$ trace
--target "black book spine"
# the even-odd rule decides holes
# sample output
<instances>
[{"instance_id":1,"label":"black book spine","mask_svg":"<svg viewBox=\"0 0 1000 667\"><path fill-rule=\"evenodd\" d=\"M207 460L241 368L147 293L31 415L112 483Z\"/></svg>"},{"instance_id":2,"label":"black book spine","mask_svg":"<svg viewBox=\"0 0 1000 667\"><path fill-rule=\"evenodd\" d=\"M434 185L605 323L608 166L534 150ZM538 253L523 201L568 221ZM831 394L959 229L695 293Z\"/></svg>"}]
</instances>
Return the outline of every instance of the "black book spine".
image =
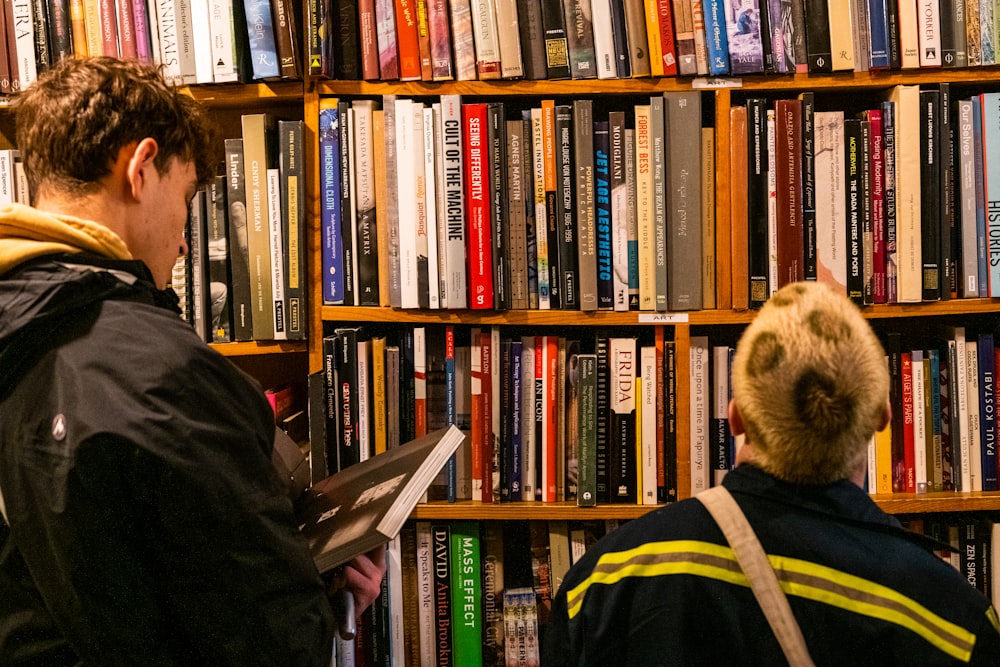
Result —
<instances>
[{"instance_id":1,"label":"black book spine","mask_svg":"<svg viewBox=\"0 0 1000 667\"><path fill-rule=\"evenodd\" d=\"M957 250L961 247L960 238L960 225L955 224L956 197L955 192L955 129L957 125L957 105L952 101L950 83L942 83L937 85L940 94L939 105L939 128L938 135L940 143L940 195L939 200L941 221L941 299L946 300L958 292L958 272L959 260Z\"/></svg>"},{"instance_id":2,"label":"black book spine","mask_svg":"<svg viewBox=\"0 0 1000 667\"><path fill-rule=\"evenodd\" d=\"M864 290L862 269L863 257L862 240L861 236L862 230L862 167L860 163L862 150L861 145L863 140L862 135L861 121L854 118L844 120L845 156L845 178L847 229L847 295L859 305L864 302Z\"/></svg>"},{"instance_id":3,"label":"black book spine","mask_svg":"<svg viewBox=\"0 0 1000 667\"><path fill-rule=\"evenodd\" d=\"M936 90L921 90L920 98L922 130L921 135L921 235L923 300L938 300L941 296L941 212L939 198L941 194L941 153L942 143L940 139L940 92Z\"/></svg>"},{"instance_id":4,"label":"black book spine","mask_svg":"<svg viewBox=\"0 0 1000 667\"><path fill-rule=\"evenodd\" d=\"M577 259L577 235L576 212L574 193L575 175L575 165L573 159L573 116L571 108L567 105L558 105L556 110L557 172L557 241L558 263L560 277L558 290L561 308L569 310L579 309L579 270Z\"/></svg>"},{"instance_id":5,"label":"black book spine","mask_svg":"<svg viewBox=\"0 0 1000 667\"><path fill-rule=\"evenodd\" d=\"M340 469L344 469L360 461L359 419L358 404L358 389L359 383L357 358L358 352L357 345L361 330L357 328L340 328L335 331L337 342L335 363L337 370L336 400L341 404L338 413L340 419L339 430L338 452Z\"/></svg>"},{"instance_id":6,"label":"black book spine","mask_svg":"<svg viewBox=\"0 0 1000 667\"><path fill-rule=\"evenodd\" d=\"M816 203L815 162L815 101L813 92L805 92L800 95L802 110L802 185L803 217L802 221L804 241L804 279L809 280L817 280Z\"/></svg>"},{"instance_id":7,"label":"black book spine","mask_svg":"<svg viewBox=\"0 0 1000 667\"><path fill-rule=\"evenodd\" d=\"M805 0L806 4L805 9L807 64L809 73L832 73L832 56L830 38L829 14L827 0Z\"/></svg>"},{"instance_id":8,"label":"black book spine","mask_svg":"<svg viewBox=\"0 0 1000 667\"><path fill-rule=\"evenodd\" d=\"M253 339L247 231L248 216L246 202L243 139L225 139L227 187L229 246L231 269L231 297L233 312L231 338L236 341L248 341Z\"/></svg>"},{"instance_id":9,"label":"black book spine","mask_svg":"<svg viewBox=\"0 0 1000 667\"><path fill-rule=\"evenodd\" d=\"M357 305L357 295L355 289L356 245L355 240L355 217L352 212L352 189L351 156L353 149L351 142L352 133L349 111L350 103L346 100L339 100L338 105L339 126L338 124L340 158L339 162L340 176L340 196L344 281L344 298L343 305Z\"/></svg>"},{"instance_id":10,"label":"black book spine","mask_svg":"<svg viewBox=\"0 0 1000 667\"><path fill-rule=\"evenodd\" d=\"M766 113L767 102L763 99L755 98L747 101L748 119L748 175L749 251L750 303L752 308L760 308L768 297L768 263L769 251L767 222L768 199L767 167L768 159Z\"/></svg>"},{"instance_id":11,"label":"black book spine","mask_svg":"<svg viewBox=\"0 0 1000 667\"><path fill-rule=\"evenodd\" d=\"M506 204L507 190L506 127L504 103L495 102L487 105L487 114L490 169L489 176L490 205L494 287L494 310L508 310L510 306L510 276L507 238L509 221Z\"/></svg>"},{"instance_id":12,"label":"black book spine","mask_svg":"<svg viewBox=\"0 0 1000 667\"><path fill-rule=\"evenodd\" d=\"M332 17L334 32L337 38L332 40L333 70L337 79L348 80L357 80L362 78L361 73L359 16L357 0L337 0L332 3Z\"/></svg>"},{"instance_id":13,"label":"black book spine","mask_svg":"<svg viewBox=\"0 0 1000 667\"><path fill-rule=\"evenodd\" d=\"M609 390L610 374L608 356L608 337L605 331L597 331L595 342L595 351L597 356L596 381L596 474L597 504L610 502L609 471L609 447L610 435L609 431L610 423L609 413L610 407Z\"/></svg>"},{"instance_id":14,"label":"black book spine","mask_svg":"<svg viewBox=\"0 0 1000 667\"><path fill-rule=\"evenodd\" d=\"M541 0L541 14L545 48L547 75L547 79L558 79L569 78L571 74L568 50L568 42L561 0Z\"/></svg>"},{"instance_id":15,"label":"black book spine","mask_svg":"<svg viewBox=\"0 0 1000 667\"><path fill-rule=\"evenodd\" d=\"M517 0L517 8L521 50L525 78L531 80L542 80L547 78L547 70L544 33L542 22L541 5L537 0Z\"/></svg>"},{"instance_id":16,"label":"black book spine","mask_svg":"<svg viewBox=\"0 0 1000 667\"><path fill-rule=\"evenodd\" d=\"M451 539L450 526L444 523L436 523L431 525L433 571L434 575L434 595L436 664L440 667L451 667L453 663L451 624L452 622L451 595L451 570L450 543Z\"/></svg>"}]
</instances>

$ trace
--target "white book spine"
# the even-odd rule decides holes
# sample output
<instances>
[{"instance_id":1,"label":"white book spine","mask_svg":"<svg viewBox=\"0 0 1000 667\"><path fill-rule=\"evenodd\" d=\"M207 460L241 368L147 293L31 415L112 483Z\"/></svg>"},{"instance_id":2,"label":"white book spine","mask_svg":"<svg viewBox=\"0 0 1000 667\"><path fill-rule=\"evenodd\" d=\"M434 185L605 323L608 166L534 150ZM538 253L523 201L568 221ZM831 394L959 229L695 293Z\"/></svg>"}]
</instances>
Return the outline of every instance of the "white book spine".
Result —
<instances>
[{"instance_id":1,"label":"white book spine","mask_svg":"<svg viewBox=\"0 0 1000 667\"><path fill-rule=\"evenodd\" d=\"M152 32L158 36L159 56L159 63L163 68L163 76L172 83L179 85L186 83L183 79L179 50L179 28L177 14L177 6L173 0L155 0L155 12L150 12L155 15L158 29Z\"/></svg>"},{"instance_id":2,"label":"white book spine","mask_svg":"<svg viewBox=\"0 0 1000 667\"><path fill-rule=\"evenodd\" d=\"M438 245L437 200L436 175L434 110L425 105L422 110L423 117L422 128L424 203L427 255L429 308L434 309L441 308L441 288L439 276Z\"/></svg>"},{"instance_id":3,"label":"white book spine","mask_svg":"<svg viewBox=\"0 0 1000 667\"><path fill-rule=\"evenodd\" d=\"M187 85L198 83L197 76L197 67L195 51L194 14L192 10L192 0L174 0L175 8L175 16L177 23L177 35L178 41L177 48L182 81Z\"/></svg>"},{"instance_id":4,"label":"white book spine","mask_svg":"<svg viewBox=\"0 0 1000 667\"><path fill-rule=\"evenodd\" d=\"M463 159L461 104L461 98L457 95L442 95L441 100L442 131L444 173L443 186L445 192L447 224L447 270L444 276L447 286L447 302L450 309L461 309L467 307L467 286Z\"/></svg>"},{"instance_id":5,"label":"white book spine","mask_svg":"<svg viewBox=\"0 0 1000 667\"><path fill-rule=\"evenodd\" d=\"M938 0L917 0L919 63L920 67L939 67L943 64L941 52L941 35L940 6Z\"/></svg>"},{"instance_id":6,"label":"white book spine","mask_svg":"<svg viewBox=\"0 0 1000 667\"><path fill-rule=\"evenodd\" d=\"M2 149L0 152L0 205L10 204L15 202L14 171L13 149Z\"/></svg>"},{"instance_id":7,"label":"white book spine","mask_svg":"<svg viewBox=\"0 0 1000 667\"><path fill-rule=\"evenodd\" d=\"M815 113L815 182L827 185L817 189L816 204L817 273L817 279L846 293L846 204L844 188L844 116L842 111Z\"/></svg>"},{"instance_id":8,"label":"white book spine","mask_svg":"<svg viewBox=\"0 0 1000 667\"><path fill-rule=\"evenodd\" d=\"M644 505L655 505L657 493L656 460L657 438L657 418L656 405L657 395L656 372L656 346L642 346L640 352L641 376L641 458L640 462L641 480L641 496L640 503Z\"/></svg>"},{"instance_id":9,"label":"white book spine","mask_svg":"<svg viewBox=\"0 0 1000 667\"><path fill-rule=\"evenodd\" d=\"M691 495L710 488L710 472L708 448L708 420L709 366L708 338L704 336L691 336L690 341L690 372L689 376L690 398L690 457Z\"/></svg>"},{"instance_id":10,"label":"white book spine","mask_svg":"<svg viewBox=\"0 0 1000 667\"><path fill-rule=\"evenodd\" d=\"M954 345L956 366L953 376L958 398L958 438L961 460L960 474L961 478L961 491L972 491L972 484L970 463L969 428L969 414L967 368L967 355L963 353L965 349L965 327L954 327L951 341ZM953 419L953 428L955 423ZM953 434L953 443L955 439Z\"/></svg>"},{"instance_id":11,"label":"white book spine","mask_svg":"<svg viewBox=\"0 0 1000 667\"><path fill-rule=\"evenodd\" d=\"M414 181L416 220L416 257L418 300L423 304L430 304L430 283L426 283L430 261L428 241L429 231L427 211L429 207L426 191L424 113L425 105L413 101L411 105L412 119L412 166L407 176Z\"/></svg>"},{"instance_id":12,"label":"white book spine","mask_svg":"<svg viewBox=\"0 0 1000 667\"><path fill-rule=\"evenodd\" d=\"M972 491L983 491L982 451L980 420L980 398L978 356L978 346L976 340L967 340L966 345L966 376L969 434L968 438L969 464Z\"/></svg>"},{"instance_id":13,"label":"white book spine","mask_svg":"<svg viewBox=\"0 0 1000 667\"><path fill-rule=\"evenodd\" d=\"M399 205L398 210L398 242L400 282L400 308L419 308L417 262L417 241L418 213L414 204L417 194L417 181L412 172L415 164L412 102L407 99L396 99L395 106L396 169L396 188Z\"/></svg>"},{"instance_id":14,"label":"white book spine","mask_svg":"<svg viewBox=\"0 0 1000 667\"><path fill-rule=\"evenodd\" d=\"M194 53L195 77L195 83L215 83L215 56L213 43L215 38L213 30L211 0L189 0L189 7L191 14L191 31L192 35L191 44Z\"/></svg>"},{"instance_id":15,"label":"white book spine","mask_svg":"<svg viewBox=\"0 0 1000 667\"><path fill-rule=\"evenodd\" d=\"M898 2L898 16L900 55L901 69L915 69L920 67L920 48L918 32L917 4L915 0Z\"/></svg>"},{"instance_id":16,"label":"white book spine","mask_svg":"<svg viewBox=\"0 0 1000 667\"><path fill-rule=\"evenodd\" d=\"M19 86L22 91L37 79L37 68L34 41L35 43L33 8L30 0L13 0L13 14L16 54L10 54L11 59L16 57Z\"/></svg>"},{"instance_id":17,"label":"white book spine","mask_svg":"<svg viewBox=\"0 0 1000 667\"><path fill-rule=\"evenodd\" d=\"M437 246L438 297L440 308L445 309L450 308L448 284L448 214L445 176L445 151L441 104L437 102L431 105L433 137L434 165L435 211Z\"/></svg>"},{"instance_id":18,"label":"white book spine","mask_svg":"<svg viewBox=\"0 0 1000 667\"><path fill-rule=\"evenodd\" d=\"M210 14L209 18L210 28L212 73L215 83L234 82L238 80L238 74L236 66L236 53L233 37L233 27L234 15L232 2L237 0L210 0Z\"/></svg>"},{"instance_id":19,"label":"white book spine","mask_svg":"<svg viewBox=\"0 0 1000 667\"><path fill-rule=\"evenodd\" d=\"M519 20L516 0L495 0L496 10L496 23L498 39L498 49L501 65L501 78L517 78L522 77L524 73L522 56L519 35Z\"/></svg>"},{"instance_id":20,"label":"white book spine","mask_svg":"<svg viewBox=\"0 0 1000 667\"><path fill-rule=\"evenodd\" d=\"M389 651L390 663L392 667L404 667L406 654L405 648L404 613L401 542L400 538L397 534L387 545L386 556L386 573L389 595Z\"/></svg>"},{"instance_id":21,"label":"white book spine","mask_svg":"<svg viewBox=\"0 0 1000 667\"><path fill-rule=\"evenodd\" d=\"M592 0L592 19L595 53L597 64L597 78L602 79L612 79L617 77L617 59L615 54L613 28L610 0Z\"/></svg>"}]
</instances>

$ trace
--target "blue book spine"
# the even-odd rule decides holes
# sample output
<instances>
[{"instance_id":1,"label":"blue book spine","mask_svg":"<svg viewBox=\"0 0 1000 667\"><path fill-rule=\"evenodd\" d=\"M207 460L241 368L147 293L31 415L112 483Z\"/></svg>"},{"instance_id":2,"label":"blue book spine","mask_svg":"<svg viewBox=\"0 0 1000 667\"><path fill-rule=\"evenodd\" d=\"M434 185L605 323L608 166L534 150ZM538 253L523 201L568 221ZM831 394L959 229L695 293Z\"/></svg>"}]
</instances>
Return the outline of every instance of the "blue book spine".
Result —
<instances>
[{"instance_id":1,"label":"blue book spine","mask_svg":"<svg viewBox=\"0 0 1000 667\"><path fill-rule=\"evenodd\" d=\"M728 75L730 71L728 42L724 0L707 0L705 4L706 18L706 39L709 59L709 74L714 75Z\"/></svg>"},{"instance_id":2,"label":"blue book spine","mask_svg":"<svg viewBox=\"0 0 1000 667\"><path fill-rule=\"evenodd\" d=\"M610 147L609 125L607 121L594 122L593 138L594 146L594 203L597 249L596 253L598 298L597 303L599 309L614 309L614 299L611 217Z\"/></svg>"},{"instance_id":3,"label":"blue book spine","mask_svg":"<svg viewBox=\"0 0 1000 667\"><path fill-rule=\"evenodd\" d=\"M322 286L324 303L334 305L344 304L344 276L340 200L340 152L339 113L335 103L332 107L319 109L319 140L321 167L320 172L322 249Z\"/></svg>"},{"instance_id":4,"label":"blue book spine","mask_svg":"<svg viewBox=\"0 0 1000 667\"><path fill-rule=\"evenodd\" d=\"M522 469L522 435L521 431L522 399L522 342L518 340L510 340L510 362L509 367L511 392L510 401L510 413L506 418L510 420L510 439L508 449L508 463L510 494L510 500L520 500L522 491L521 473Z\"/></svg>"},{"instance_id":5,"label":"blue book spine","mask_svg":"<svg viewBox=\"0 0 1000 667\"><path fill-rule=\"evenodd\" d=\"M995 390L995 363L993 334L983 333L977 337L980 397L980 431L982 452L983 491L998 491L996 411Z\"/></svg>"},{"instance_id":6,"label":"blue book spine","mask_svg":"<svg viewBox=\"0 0 1000 667\"><path fill-rule=\"evenodd\" d=\"M245 0L244 5L246 13L246 20L252 66L252 77L259 80L276 78L280 78L280 71L276 48L271 8L269 0Z\"/></svg>"},{"instance_id":7,"label":"blue book spine","mask_svg":"<svg viewBox=\"0 0 1000 667\"><path fill-rule=\"evenodd\" d=\"M888 69L890 65L888 22L887 18L888 14L886 0L868 0L869 22L870 69Z\"/></svg>"},{"instance_id":8,"label":"blue book spine","mask_svg":"<svg viewBox=\"0 0 1000 667\"><path fill-rule=\"evenodd\" d=\"M977 253L978 263L979 297L990 297L990 270L987 251L988 247L986 233L985 184L982 177L984 165L983 142L983 120L980 100L974 99L972 104L973 114L973 150L975 181Z\"/></svg>"},{"instance_id":9,"label":"blue book spine","mask_svg":"<svg viewBox=\"0 0 1000 667\"><path fill-rule=\"evenodd\" d=\"M990 164L989 155L996 156L1000 149L1000 93L982 93L983 171L977 172L985 174L985 212L988 224L989 272L989 280L991 287L990 296L1000 296L1000 225L993 224L1000 221L1000 164Z\"/></svg>"},{"instance_id":10,"label":"blue book spine","mask_svg":"<svg viewBox=\"0 0 1000 667\"><path fill-rule=\"evenodd\" d=\"M453 326L447 326L445 333L445 416L447 425L457 425L457 398L456 393L457 389L455 359L455 335ZM457 462L454 453L446 462L446 473L447 495L448 502L455 502L457 497Z\"/></svg>"}]
</instances>

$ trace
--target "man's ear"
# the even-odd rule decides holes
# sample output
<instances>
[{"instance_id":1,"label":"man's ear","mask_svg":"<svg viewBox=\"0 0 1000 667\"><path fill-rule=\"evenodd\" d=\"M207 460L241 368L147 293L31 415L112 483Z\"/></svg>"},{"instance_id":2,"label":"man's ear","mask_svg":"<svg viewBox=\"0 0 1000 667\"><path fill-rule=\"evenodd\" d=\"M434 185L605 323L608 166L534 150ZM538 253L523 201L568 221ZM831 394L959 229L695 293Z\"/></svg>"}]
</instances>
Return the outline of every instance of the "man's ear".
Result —
<instances>
[{"instance_id":1,"label":"man's ear","mask_svg":"<svg viewBox=\"0 0 1000 667\"><path fill-rule=\"evenodd\" d=\"M158 152L158 144L154 139L147 137L136 144L123 147L119 156L119 161L125 161L125 173L132 197L137 201L141 201L145 188L148 184L148 169L155 169L153 162Z\"/></svg>"},{"instance_id":2,"label":"man's ear","mask_svg":"<svg viewBox=\"0 0 1000 667\"><path fill-rule=\"evenodd\" d=\"M730 400L728 407L728 416L731 434L734 436L738 436L745 433L745 429L740 412L734 400Z\"/></svg>"}]
</instances>

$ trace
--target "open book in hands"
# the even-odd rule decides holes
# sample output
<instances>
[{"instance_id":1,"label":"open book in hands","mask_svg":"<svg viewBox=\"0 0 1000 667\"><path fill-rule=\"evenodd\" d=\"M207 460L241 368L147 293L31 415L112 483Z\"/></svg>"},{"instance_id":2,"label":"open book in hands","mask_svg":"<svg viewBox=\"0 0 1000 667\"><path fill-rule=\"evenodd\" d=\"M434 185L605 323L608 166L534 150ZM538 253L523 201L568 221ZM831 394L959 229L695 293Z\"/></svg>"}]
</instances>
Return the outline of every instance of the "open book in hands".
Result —
<instances>
[{"instance_id":1,"label":"open book in hands","mask_svg":"<svg viewBox=\"0 0 1000 667\"><path fill-rule=\"evenodd\" d=\"M318 570L324 573L390 540L396 536L420 499L450 457L463 442L465 435L455 426L450 426L404 444L351 466L308 487L309 472L298 446L279 429L276 433L273 459L280 475L290 482L290 491L302 532L306 537Z\"/></svg>"}]
</instances>

